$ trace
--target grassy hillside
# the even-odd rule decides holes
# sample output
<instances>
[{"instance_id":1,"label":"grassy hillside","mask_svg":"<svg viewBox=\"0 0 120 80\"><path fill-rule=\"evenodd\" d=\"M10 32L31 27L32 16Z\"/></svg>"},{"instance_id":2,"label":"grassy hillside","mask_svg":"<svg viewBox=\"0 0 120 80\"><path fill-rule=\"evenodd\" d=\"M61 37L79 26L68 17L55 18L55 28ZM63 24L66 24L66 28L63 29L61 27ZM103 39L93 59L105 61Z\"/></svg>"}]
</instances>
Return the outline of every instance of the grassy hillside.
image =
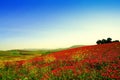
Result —
<instances>
[{"instance_id":1,"label":"grassy hillside","mask_svg":"<svg viewBox=\"0 0 120 80\"><path fill-rule=\"evenodd\" d=\"M47 55L48 54L60 51L72 48L84 46L82 45L75 45L73 46L68 48L64 48L52 49L31 49L19 50L15 49L17 50L14 50L0 51L0 59L1 63L3 61L9 61L10 60L11 61L18 60L16 61L21 60L25 60L33 58L37 56Z\"/></svg>"},{"instance_id":2,"label":"grassy hillside","mask_svg":"<svg viewBox=\"0 0 120 80\"><path fill-rule=\"evenodd\" d=\"M0 69L0 80L120 80L120 43L118 42L114 43L112 43L97 45L86 46L80 47L64 50L50 54L45 55L33 58L28 60L16 61L4 63L4 66L3 63Z\"/></svg>"},{"instance_id":3,"label":"grassy hillside","mask_svg":"<svg viewBox=\"0 0 120 80\"><path fill-rule=\"evenodd\" d=\"M84 46L86 45L74 45L69 48L75 48Z\"/></svg>"},{"instance_id":4,"label":"grassy hillside","mask_svg":"<svg viewBox=\"0 0 120 80\"><path fill-rule=\"evenodd\" d=\"M46 55L51 53L60 51L65 49L67 48L60 48L58 49L46 49L32 50L12 50L4 51L0 51L0 59L1 63L3 61L12 61L25 60L33 58L37 56L39 56Z\"/></svg>"}]
</instances>

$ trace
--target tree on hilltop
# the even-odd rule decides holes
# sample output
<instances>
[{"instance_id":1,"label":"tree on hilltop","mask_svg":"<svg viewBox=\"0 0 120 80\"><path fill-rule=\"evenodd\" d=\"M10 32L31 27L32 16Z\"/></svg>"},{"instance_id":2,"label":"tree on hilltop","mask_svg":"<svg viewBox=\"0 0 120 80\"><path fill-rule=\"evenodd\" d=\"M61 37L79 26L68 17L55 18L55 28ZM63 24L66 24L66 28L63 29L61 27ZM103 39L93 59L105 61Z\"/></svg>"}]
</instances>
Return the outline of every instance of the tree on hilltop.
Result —
<instances>
[{"instance_id":1,"label":"tree on hilltop","mask_svg":"<svg viewBox=\"0 0 120 80\"><path fill-rule=\"evenodd\" d=\"M108 37L110 38L99 40L96 41L97 44L103 44L116 42L120 42L119 40L116 40L112 41L112 38Z\"/></svg>"},{"instance_id":2,"label":"tree on hilltop","mask_svg":"<svg viewBox=\"0 0 120 80\"><path fill-rule=\"evenodd\" d=\"M102 44L108 43L107 42L107 40L103 39L102 40Z\"/></svg>"},{"instance_id":3,"label":"tree on hilltop","mask_svg":"<svg viewBox=\"0 0 120 80\"><path fill-rule=\"evenodd\" d=\"M95 43L100 44L101 44L101 42L103 41L99 40Z\"/></svg>"},{"instance_id":4,"label":"tree on hilltop","mask_svg":"<svg viewBox=\"0 0 120 80\"><path fill-rule=\"evenodd\" d=\"M111 43L112 42L112 38L107 38L107 43Z\"/></svg>"}]
</instances>

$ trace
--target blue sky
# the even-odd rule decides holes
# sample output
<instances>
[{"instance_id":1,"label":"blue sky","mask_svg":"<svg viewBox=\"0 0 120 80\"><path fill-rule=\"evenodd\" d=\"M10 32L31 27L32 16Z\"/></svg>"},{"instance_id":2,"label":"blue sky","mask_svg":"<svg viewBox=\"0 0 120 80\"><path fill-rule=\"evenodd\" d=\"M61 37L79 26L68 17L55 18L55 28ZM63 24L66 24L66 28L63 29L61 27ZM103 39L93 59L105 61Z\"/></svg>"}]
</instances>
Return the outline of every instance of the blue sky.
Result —
<instances>
[{"instance_id":1,"label":"blue sky","mask_svg":"<svg viewBox=\"0 0 120 80\"><path fill-rule=\"evenodd\" d=\"M120 27L120 4L119 6L120 2L119 0L0 0L0 50L13 49L36 48L53 48L68 47L74 45L84 44L87 45L91 45L95 44L96 40L104 38L111 37L114 39L120 39L119 33Z\"/></svg>"}]
</instances>

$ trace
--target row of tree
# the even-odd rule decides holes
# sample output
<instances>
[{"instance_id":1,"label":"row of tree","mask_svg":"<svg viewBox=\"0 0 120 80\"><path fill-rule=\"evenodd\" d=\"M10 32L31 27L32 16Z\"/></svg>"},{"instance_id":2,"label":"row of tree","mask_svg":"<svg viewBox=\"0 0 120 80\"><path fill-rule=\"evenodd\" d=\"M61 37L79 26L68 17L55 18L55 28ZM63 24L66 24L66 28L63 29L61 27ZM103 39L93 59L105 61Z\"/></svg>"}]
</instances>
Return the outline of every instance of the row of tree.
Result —
<instances>
[{"instance_id":1,"label":"row of tree","mask_svg":"<svg viewBox=\"0 0 120 80\"><path fill-rule=\"evenodd\" d=\"M102 44L115 42L119 42L119 40L116 40L112 41L112 38L108 38L106 39L99 40L95 43L100 44Z\"/></svg>"}]
</instances>

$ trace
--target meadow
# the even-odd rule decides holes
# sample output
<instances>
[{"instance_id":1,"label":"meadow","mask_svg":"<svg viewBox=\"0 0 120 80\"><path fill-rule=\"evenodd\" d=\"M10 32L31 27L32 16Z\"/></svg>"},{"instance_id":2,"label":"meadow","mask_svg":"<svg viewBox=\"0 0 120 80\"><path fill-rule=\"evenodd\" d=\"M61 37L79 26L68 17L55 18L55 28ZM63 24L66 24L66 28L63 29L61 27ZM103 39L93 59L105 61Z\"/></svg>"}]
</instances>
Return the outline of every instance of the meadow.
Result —
<instances>
[{"instance_id":1,"label":"meadow","mask_svg":"<svg viewBox=\"0 0 120 80\"><path fill-rule=\"evenodd\" d=\"M9 61L5 61L0 64L0 80L120 80L120 43L118 42L114 42L116 43L111 43L96 45L87 46L71 48L69 49L47 52L43 54L38 53L40 52L30 51L28 55L27 53L29 52L22 51L18 51L14 50L10 55L9 51L6 52L6 57L4 54L4 57L11 59L8 57L15 57L19 56L20 59L16 60ZM0 57L1 61L5 59L5 58L1 58ZM0 52L2 56L3 57L3 53L2 55L3 52ZM22 59L23 56L21 55L24 55L24 58Z\"/></svg>"}]
</instances>

